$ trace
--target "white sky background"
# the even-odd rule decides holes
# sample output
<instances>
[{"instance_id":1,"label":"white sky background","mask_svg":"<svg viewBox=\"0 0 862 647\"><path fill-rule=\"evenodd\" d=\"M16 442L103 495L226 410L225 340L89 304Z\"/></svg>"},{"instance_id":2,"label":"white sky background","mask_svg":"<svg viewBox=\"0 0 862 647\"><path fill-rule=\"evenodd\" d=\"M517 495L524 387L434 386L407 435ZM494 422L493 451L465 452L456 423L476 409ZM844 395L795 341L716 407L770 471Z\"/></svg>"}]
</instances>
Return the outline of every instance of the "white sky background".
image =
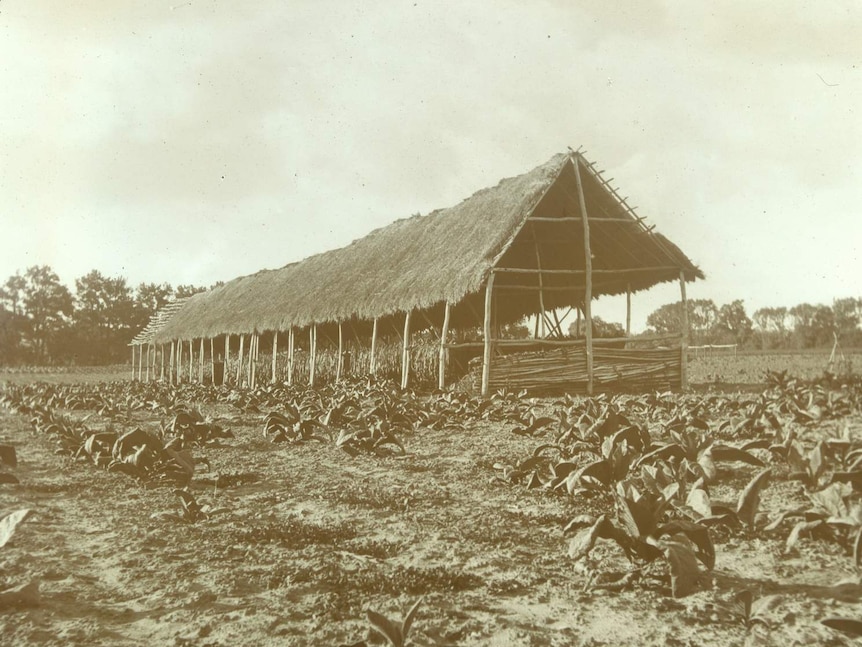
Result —
<instances>
[{"instance_id":1,"label":"white sky background","mask_svg":"<svg viewBox=\"0 0 862 647\"><path fill-rule=\"evenodd\" d=\"M476 191L545 162L555 153L582 146L633 205L707 272L707 281L688 285L689 298L712 298L719 304L742 297L750 315L756 308L860 295L862 223L862 6L856 1L693 2L689 0L517 2L320 2L176 0L0 0L0 281L34 264L50 264L68 286L92 269L138 282L212 284L339 247L399 218L456 204ZM634 330L656 306L679 298L678 285L668 285L634 297ZM624 297L601 301L595 312L606 318L624 318Z\"/></svg>"}]
</instances>

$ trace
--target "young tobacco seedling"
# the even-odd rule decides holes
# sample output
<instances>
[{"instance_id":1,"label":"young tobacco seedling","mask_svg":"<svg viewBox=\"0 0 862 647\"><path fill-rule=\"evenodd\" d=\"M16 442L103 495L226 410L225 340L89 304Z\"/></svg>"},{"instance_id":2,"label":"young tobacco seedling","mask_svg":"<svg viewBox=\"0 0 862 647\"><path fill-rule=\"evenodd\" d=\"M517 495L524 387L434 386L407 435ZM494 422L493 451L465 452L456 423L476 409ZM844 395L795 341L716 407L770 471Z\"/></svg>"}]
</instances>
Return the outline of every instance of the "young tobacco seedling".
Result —
<instances>
[{"instance_id":1,"label":"young tobacco seedling","mask_svg":"<svg viewBox=\"0 0 862 647\"><path fill-rule=\"evenodd\" d=\"M421 597L413 604L401 623L393 621L381 614L370 609L367 610L367 618L373 630L386 638L389 644L393 647L404 647L410 631L416 613L419 606L422 601Z\"/></svg>"}]
</instances>

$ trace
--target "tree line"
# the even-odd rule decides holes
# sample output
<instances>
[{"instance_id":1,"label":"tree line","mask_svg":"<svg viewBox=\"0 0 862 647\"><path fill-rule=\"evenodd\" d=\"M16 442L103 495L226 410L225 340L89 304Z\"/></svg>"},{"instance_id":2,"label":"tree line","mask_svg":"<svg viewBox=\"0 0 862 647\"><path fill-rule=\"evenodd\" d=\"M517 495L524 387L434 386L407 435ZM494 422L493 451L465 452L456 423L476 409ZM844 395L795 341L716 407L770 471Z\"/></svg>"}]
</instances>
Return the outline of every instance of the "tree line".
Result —
<instances>
[{"instance_id":1,"label":"tree line","mask_svg":"<svg viewBox=\"0 0 862 647\"><path fill-rule=\"evenodd\" d=\"M74 281L74 292L61 283L56 273L48 266L33 266L8 278L0 288L0 365L38 364L95 365L127 362L129 355L128 343L145 326L151 315L173 299L186 297L210 289L201 286L142 283L133 289L124 277L108 277L95 269ZM862 348L862 298L844 298L833 301L832 305L802 303L791 307L760 308L749 317L741 299L719 306L710 299L688 300L690 344L736 344L743 348L764 349L801 349L831 347L836 336L844 348ZM647 317L648 333L674 333L680 331L682 304L678 302L659 307ZM594 317L593 335L619 338L624 335L623 326ZM518 325L506 336L529 336L529 330ZM570 326L570 334L583 335L584 321L579 331Z\"/></svg>"},{"instance_id":2,"label":"tree line","mask_svg":"<svg viewBox=\"0 0 862 647\"><path fill-rule=\"evenodd\" d=\"M862 298L850 298L835 299L831 305L802 303L791 307L766 307L758 309L749 317L741 300L718 306L710 299L697 299L688 301L688 313L691 345L718 344L736 344L740 347L765 350L780 349L794 350L831 347L837 339L843 348L862 348ZM679 332L682 309L681 301L663 306L648 315L647 325L652 333Z\"/></svg>"},{"instance_id":3,"label":"tree line","mask_svg":"<svg viewBox=\"0 0 862 647\"><path fill-rule=\"evenodd\" d=\"M97 365L126 362L129 356L128 344L147 323L151 315L171 300L185 297L209 289L201 286L142 283L133 289L124 277L108 277L95 269L74 281L74 292L60 282L58 275L48 266L33 266L8 278L0 288L0 365L32 364L37 365Z\"/></svg>"}]
</instances>

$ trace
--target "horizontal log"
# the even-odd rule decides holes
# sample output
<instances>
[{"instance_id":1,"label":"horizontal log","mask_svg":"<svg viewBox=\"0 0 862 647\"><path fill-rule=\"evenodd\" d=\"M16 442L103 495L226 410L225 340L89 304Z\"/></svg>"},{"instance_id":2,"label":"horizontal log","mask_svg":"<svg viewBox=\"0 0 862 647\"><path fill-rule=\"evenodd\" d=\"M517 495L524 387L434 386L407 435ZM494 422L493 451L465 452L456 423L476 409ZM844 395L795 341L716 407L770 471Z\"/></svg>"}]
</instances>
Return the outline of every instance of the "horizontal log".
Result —
<instances>
[{"instance_id":1,"label":"horizontal log","mask_svg":"<svg viewBox=\"0 0 862 647\"><path fill-rule=\"evenodd\" d=\"M568 222L574 222L581 223L582 219L579 217L531 217L527 220L530 222L559 222L563 223ZM597 222L612 222L638 224L637 220L633 218L609 217L589 217L588 219L590 223Z\"/></svg>"},{"instance_id":2,"label":"horizontal log","mask_svg":"<svg viewBox=\"0 0 862 647\"><path fill-rule=\"evenodd\" d=\"M513 268L505 267L496 267L491 271L498 273L529 274L582 276L586 275L586 270L562 269ZM667 271L679 272L680 268L676 266L655 266L651 267L632 268L616 269L592 269L592 276L625 276L640 273Z\"/></svg>"}]
</instances>

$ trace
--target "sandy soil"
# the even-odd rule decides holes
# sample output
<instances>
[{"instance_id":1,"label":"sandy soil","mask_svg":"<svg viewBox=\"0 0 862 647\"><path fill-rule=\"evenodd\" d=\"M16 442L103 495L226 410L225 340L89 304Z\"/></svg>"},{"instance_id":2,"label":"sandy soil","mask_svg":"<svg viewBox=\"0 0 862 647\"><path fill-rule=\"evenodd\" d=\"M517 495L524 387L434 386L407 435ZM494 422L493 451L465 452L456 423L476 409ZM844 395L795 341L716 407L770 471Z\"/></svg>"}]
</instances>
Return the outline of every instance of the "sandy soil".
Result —
<instances>
[{"instance_id":1,"label":"sandy soil","mask_svg":"<svg viewBox=\"0 0 862 647\"><path fill-rule=\"evenodd\" d=\"M495 482L494 462L522 460L542 441L511 434L509 425L478 423L465 432L422 430L405 438L406 457L349 456L331 444L274 445L263 438L259 416L244 416L228 425L236 436L222 447L195 449L195 457L208 459L190 486L199 500L226 510L194 524L152 519L153 514L177 509L177 499L167 487L145 489L127 477L56 455L50 439L33 431L25 419L0 409L0 441L17 447L19 485L0 485L0 513L31 507L34 512L0 554L0 589L38 579L42 598L36 607L0 610L0 634L4 645L293 645L384 644L370 629L364 613L369 608L399 619L416 599L423 597L409 642L415 645L839 645L854 643L817 622L830 614L862 618L862 590L846 546L804 538L790 555L783 552L787 528L775 533L716 532L716 569L703 576L698 592L675 600L659 584L641 583L622 593L587 589L586 564L571 562L562 528L574 515L597 511L597 503ZM743 588L772 598L769 629L757 625L749 629L727 608L731 597ZM764 491L764 510L775 512L803 501L798 484L777 481ZM603 569L626 566L617 547L603 542L593 553ZM724 478L739 488L754 472L743 466ZM140 425L154 430L159 418L137 414ZM224 407L209 408L216 416L234 415ZM862 434L862 425L852 420L854 435Z\"/></svg>"}]
</instances>

